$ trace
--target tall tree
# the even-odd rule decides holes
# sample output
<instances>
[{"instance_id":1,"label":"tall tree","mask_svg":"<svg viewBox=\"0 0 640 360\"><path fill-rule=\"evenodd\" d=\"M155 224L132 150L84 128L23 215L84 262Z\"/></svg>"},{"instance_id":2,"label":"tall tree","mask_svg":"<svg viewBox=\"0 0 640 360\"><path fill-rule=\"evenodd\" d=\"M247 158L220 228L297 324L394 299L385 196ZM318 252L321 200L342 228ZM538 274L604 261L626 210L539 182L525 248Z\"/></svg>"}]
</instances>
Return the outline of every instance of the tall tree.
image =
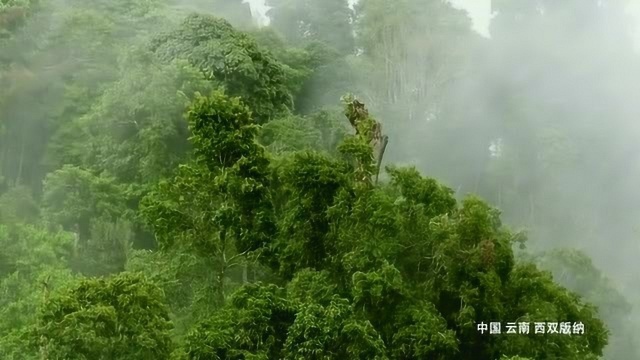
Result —
<instances>
[{"instance_id":1,"label":"tall tree","mask_svg":"<svg viewBox=\"0 0 640 360\"><path fill-rule=\"evenodd\" d=\"M357 24L358 46L380 71L372 80L380 81L375 88L379 91L379 99L391 104L421 102L424 98L433 103L440 88L455 75L454 65L465 58L460 53L471 34L470 20L463 11L455 9L448 3L436 0L426 2L407 0L393 3L379 0L363 0L357 4ZM423 113L415 113L419 117L424 117Z\"/></svg>"},{"instance_id":2,"label":"tall tree","mask_svg":"<svg viewBox=\"0 0 640 360\"><path fill-rule=\"evenodd\" d=\"M257 130L247 108L236 98L231 99L219 91L210 96L197 98L189 111L189 121L195 153L194 161L181 167L175 178L161 183L157 190L146 197L143 211L149 223L153 228L160 243L165 248L185 244L211 261L217 275L218 302L225 302L226 279L230 268L240 265L248 253L268 244L275 229L272 221L266 175L268 163L262 147L254 142Z\"/></svg>"},{"instance_id":3,"label":"tall tree","mask_svg":"<svg viewBox=\"0 0 640 360\"><path fill-rule=\"evenodd\" d=\"M336 49L342 54L349 54L354 52L354 30L352 26L353 14L347 0L331 0L325 1L303 0L268 0L266 4L271 7L267 14L271 17L271 25L294 44L300 45L314 41L320 41Z\"/></svg>"},{"instance_id":4,"label":"tall tree","mask_svg":"<svg viewBox=\"0 0 640 360\"><path fill-rule=\"evenodd\" d=\"M247 35L236 30L226 20L206 15L193 14L187 17L178 29L155 38L149 48L162 60L186 59L194 66L202 70L208 77L224 88L231 96L241 96L253 105L254 116L259 123L263 123L292 108L292 97L289 87L290 83L284 66L269 53L259 48L255 41Z\"/></svg>"}]
</instances>

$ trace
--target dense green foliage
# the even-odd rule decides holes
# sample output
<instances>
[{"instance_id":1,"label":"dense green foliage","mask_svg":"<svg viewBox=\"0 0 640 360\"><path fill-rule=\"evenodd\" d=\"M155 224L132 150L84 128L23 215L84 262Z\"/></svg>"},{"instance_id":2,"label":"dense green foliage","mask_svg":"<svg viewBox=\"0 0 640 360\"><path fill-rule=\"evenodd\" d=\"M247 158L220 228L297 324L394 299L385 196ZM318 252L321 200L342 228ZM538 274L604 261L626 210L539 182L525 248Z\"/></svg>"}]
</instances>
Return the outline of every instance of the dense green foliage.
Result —
<instances>
[{"instance_id":1,"label":"dense green foliage","mask_svg":"<svg viewBox=\"0 0 640 360\"><path fill-rule=\"evenodd\" d=\"M541 26L558 27L575 8L587 19L600 19L591 36L612 36L607 27L619 8L538 1L548 16L521 0L496 1L491 41L474 33L464 12L438 0L362 0L353 8L344 0L269 0L271 26L254 28L249 6L239 0L94 0L0 0L0 359L157 360L272 359L597 360L628 360L640 356L631 335L637 327L629 318L635 304L581 252L561 249L531 256L524 244L570 243L571 228L584 221L586 242L604 234L591 220L597 217L596 201L589 191L605 183L606 177L596 176L577 191L554 187L591 152L592 128L604 110L586 105L589 94L577 94L585 125L563 119L572 112L552 101L554 94L521 92L518 75L544 89L551 77L540 70L550 62L551 75L571 66L554 61L553 54L526 61L512 54L544 52L547 36L562 45L574 36L581 23L569 23L565 31L523 41ZM587 330L581 335L491 335L478 332L478 322L582 322ZM604 86L601 95L617 104L616 81L602 81L591 68L562 76L558 91L566 91L575 77ZM378 177L376 144L381 134L389 134L390 153ZM533 226L534 242L505 224ZM630 62L625 46L611 45L609 49ZM544 212L557 198L572 206ZM429 177L415 167L400 165L412 156ZM352 92L369 107L357 109ZM626 154L622 144L605 154ZM567 60L578 63L588 49Z\"/></svg>"},{"instance_id":2,"label":"dense green foliage","mask_svg":"<svg viewBox=\"0 0 640 360\"><path fill-rule=\"evenodd\" d=\"M123 274L109 279L92 279L82 280L75 287L47 300L38 317L38 324L33 337L39 338L39 347L45 358L66 359L123 359L128 358L151 359L169 359L172 345L169 333L171 326L161 290L154 284L133 274Z\"/></svg>"}]
</instances>

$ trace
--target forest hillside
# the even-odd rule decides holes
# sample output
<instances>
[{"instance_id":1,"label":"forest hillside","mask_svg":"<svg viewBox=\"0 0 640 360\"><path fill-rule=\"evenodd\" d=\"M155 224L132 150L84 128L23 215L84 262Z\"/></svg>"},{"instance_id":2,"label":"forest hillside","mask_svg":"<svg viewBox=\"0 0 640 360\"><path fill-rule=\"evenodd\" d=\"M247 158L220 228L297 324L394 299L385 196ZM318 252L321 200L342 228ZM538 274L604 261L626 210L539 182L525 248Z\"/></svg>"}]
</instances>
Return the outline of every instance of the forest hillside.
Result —
<instances>
[{"instance_id":1,"label":"forest hillside","mask_svg":"<svg viewBox=\"0 0 640 360\"><path fill-rule=\"evenodd\" d=\"M441 360L640 360L638 269L639 126L640 64L625 1L494 0L489 38L474 32L469 14L443 0L267 0L269 25L257 20L255 8L239 0L0 0L0 360L268 360L418 359Z\"/></svg>"}]
</instances>

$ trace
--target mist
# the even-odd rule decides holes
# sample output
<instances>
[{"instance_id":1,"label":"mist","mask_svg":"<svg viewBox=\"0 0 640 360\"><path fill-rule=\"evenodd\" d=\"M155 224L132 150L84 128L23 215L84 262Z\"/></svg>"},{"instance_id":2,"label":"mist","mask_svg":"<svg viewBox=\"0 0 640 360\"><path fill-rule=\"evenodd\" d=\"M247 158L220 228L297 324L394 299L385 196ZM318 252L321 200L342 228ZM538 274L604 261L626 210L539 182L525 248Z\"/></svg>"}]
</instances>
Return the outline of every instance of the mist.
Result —
<instances>
[{"instance_id":1,"label":"mist","mask_svg":"<svg viewBox=\"0 0 640 360\"><path fill-rule=\"evenodd\" d=\"M328 0L129 0L84 2L73 0L0 0L0 244L8 250L0 256L0 286L7 295L0 299L0 314L18 313L0 327L0 357L12 359L23 344L17 334L52 325L38 311L48 308L50 288L63 291L77 282L141 273L163 292L168 298L158 309L165 307L175 328L163 335L182 352L196 337L198 320L218 311L244 285L261 282L302 287L301 269L338 270L295 251L329 252L330 245L304 247L262 238L289 235L294 243L303 226L287 223L307 217L314 230L299 236L316 240L314 231L331 231L315 208L340 209L341 201L317 200L331 191L307 197L300 195L303 180L325 188L290 169L298 152L313 151L338 160L353 134L343 108L352 93L381 125L389 144L372 158L382 160L379 191L406 201L392 189L400 183L397 167L412 167L447 187L460 205L475 195L500 212L500 225L525 245L512 247L517 261L532 263L553 275L555 281L596 306L598 314L611 333L602 359L631 359L640 354L640 342L632 337L640 323L640 191L640 5L633 1L471 0L440 1ZM217 116L239 116L244 110L215 91L245 103L258 130L247 130L238 124L224 144L205 138L213 133L201 119L222 107ZM215 170L201 154L220 154L208 147L236 145L253 170ZM210 224L227 220L234 245L207 245L207 235L224 233ZM485 345L475 337L460 337L456 342L475 344L455 355L439 348L441 359L460 359ZM511 345L485 352L494 356L532 356ZM238 193L249 185L270 190L269 197L255 189L250 207ZM343 166L306 155L315 168ZM445 314L443 323L460 334L467 334ZM259 238L272 248L241 247ZM254 135L261 148L239 142ZM102 354L121 354L117 342ZM270 226L256 207L276 218ZM239 174L248 177L234 184L230 179ZM338 176L326 170L319 178ZM209 214L211 208L232 210ZM228 190L228 195L204 198ZM260 168L269 161L274 170Z\"/></svg>"},{"instance_id":2,"label":"mist","mask_svg":"<svg viewBox=\"0 0 640 360\"><path fill-rule=\"evenodd\" d=\"M406 18L398 37L390 37L385 49L375 43L364 55L392 57L385 72L378 66L360 93L364 99L375 98L376 113L391 135L386 158L388 162L414 164L424 173L441 180L462 197L469 193L479 194L503 211L505 222L526 232L529 238L528 246L533 252L565 247L583 250L635 305L639 299L636 259L640 256L637 185L640 179L640 143L638 65L638 7L632 2L526 2L510 1L494 2L493 9L490 1L451 1L455 7L466 11L473 31L459 31L453 21L465 21L450 9L434 9L431 14L416 13ZM380 88L388 89L400 81L396 94L376 94ZM443 24L437 20L448 16L457 19Z\"/></svg>"},{"instance_id":3,"label":"mist","mask_svg":"<svg viewBox=\"0 0 640 360\"><path fill-rule=\"evenodd\" d=\"M609 5L605 15L594 5L582 5L583 12L568 15L572 5L549 5L548 14L544 2L540 2L537 16L532 19L502 18L499 9L495 12L483 50L471 54L473 58L464 70L468 76L456 81L446 96L452 113L463 118L464 124L452 131L457 151L467 154L465 176L455 177L444 172L440 176L449 177L451 187L461 187L459 191L480 192L498 206L509 201L502 193L482 193L483 182L494 182L486 177L487 168L513 155L511 167L500 181L513 181L520 184L516 197L523 197L504 213L514 223L530 227L535 246L569 246L584 249L604 269L631 291L635 288L633 260L638 254L637 231L637 198L634 190L638 168L638 109L634 100L638 95L637 75L638 56L633 47L638 20L620 5ZM448 151L442 148L436 149L416 143L400 144L396 143L392 152L420 154L427 151L446 157ZM533 217L526 193L537 193L543 200L536 204L539 217L528 222L515 214L524 212ZM573 221L562 221L561 228L553 228L556 219L574 217ZM438 135L436 130L422 130L423 125L417 130ZM499 155L490 150L500 143ZM476 148L470 147L475 141L483 143ZM423 162L422 167L425 171L432 165ZM442 122L448 121L446 111L442 116ZM475 172L469 170L483 163ZM438 128L437 119L432 126Z\"/></svg>"}]
</instances>

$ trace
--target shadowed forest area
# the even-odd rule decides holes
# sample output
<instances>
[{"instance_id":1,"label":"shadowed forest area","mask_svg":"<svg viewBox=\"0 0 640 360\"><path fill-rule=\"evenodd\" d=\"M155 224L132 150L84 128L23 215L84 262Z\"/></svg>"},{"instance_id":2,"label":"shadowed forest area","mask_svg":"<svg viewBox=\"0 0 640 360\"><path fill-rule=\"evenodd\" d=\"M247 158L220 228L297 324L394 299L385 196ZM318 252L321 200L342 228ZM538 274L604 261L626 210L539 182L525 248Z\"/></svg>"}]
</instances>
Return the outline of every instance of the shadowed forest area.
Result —
<instances>
[{"instance_id":1,"label":"shadowed forest area","mask_svg":"<svg viewBox=\"0 0 640 360\"><path fill-rule=\"evenodd\" d=\"M383 359L474 360L640 360L640 265L640 121L640 56L634 36L639 22L628 13L631 0L493 0L489 37L478 34L468 13L442 0L266 0L266 15L240 0L0 0L0 360L303 360ZM582 323L582 334L507 334L505 323ZM502 335L481 334L477 323L502 322Z\"/></svg>"}]
</instances>

